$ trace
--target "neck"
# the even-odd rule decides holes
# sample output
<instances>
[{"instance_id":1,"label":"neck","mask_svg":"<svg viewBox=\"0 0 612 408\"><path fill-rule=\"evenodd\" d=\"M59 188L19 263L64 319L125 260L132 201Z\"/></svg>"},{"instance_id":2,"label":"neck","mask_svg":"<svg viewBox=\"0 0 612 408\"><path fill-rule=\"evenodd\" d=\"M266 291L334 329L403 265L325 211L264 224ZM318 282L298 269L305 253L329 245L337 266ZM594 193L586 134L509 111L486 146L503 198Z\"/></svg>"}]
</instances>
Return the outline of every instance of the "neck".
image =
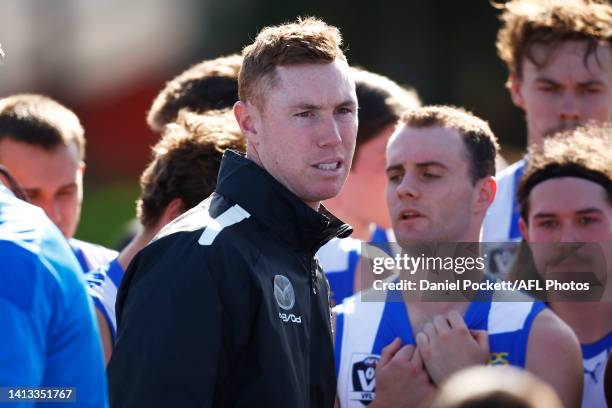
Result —
<instances>
[{"instance_id":1,"label":"neck","mask_svg":"<svg viewBox=\"0 0 612 408\"><path fill-rule=\"evenodd\" d=\"M305 202L306 206L307 205L315 211L319 212L319 209L321 202L319 201L315 202Z\"/></svg>"},{"instance_id":2,"label":"neck","mask_svg":"<svg viewBox=\"0 0 612 408\"><path fill-rule=\"evenodd\" d=\"M581 344L586 344L596 342L612 331L612 302L550 302L550 308L574 330Z\"/></svg>"},{"instance_id":3,"label":"neck","mask_svg":"<svg viewBox=\"0 0 612 408\"><path fill-rule=\"evenodd\" d=\"M118 257L118 261L123 269L126 270L130 263L137 253L147 245L154 238L156 234L159 230L158 228L145 228L139 232L121 252Z\"/></svg>"},{"instance_id":4,"label":"neck","mask_svg":"<svg viewBox=\"0 0 612 408\"><path fill-rule=\"evenodd\" d=\"M537 136L533 134L533 132L528 131L527 140L527 148L531 147L532 146L539 147L542 145L543 139L541 136Z\"/></svg>"},{"instance_id":5,"label":"neck","mask_svg":"<svg viewBox=\"0 0 612 408\"><path fill-rule=\"evenodd\" d=\"M462 316L464 315L469 305L469 302L428 302L410 301L404 303L409 310L409 319L414 335L422 331L425 324L432 321L438 315L447 316L451 311L455 311Z\"/></svg>"}]
</instances>

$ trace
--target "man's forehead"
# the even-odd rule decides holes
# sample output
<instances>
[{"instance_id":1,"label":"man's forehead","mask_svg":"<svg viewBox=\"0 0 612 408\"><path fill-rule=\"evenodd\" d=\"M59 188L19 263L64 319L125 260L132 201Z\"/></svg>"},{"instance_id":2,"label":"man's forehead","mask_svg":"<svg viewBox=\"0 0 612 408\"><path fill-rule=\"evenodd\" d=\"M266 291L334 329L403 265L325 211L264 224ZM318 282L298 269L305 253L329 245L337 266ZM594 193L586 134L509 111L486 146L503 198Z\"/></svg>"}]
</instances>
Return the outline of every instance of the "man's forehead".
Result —
<instances>
[{"instance_id":1,"label":"man's forehead","mask_svg":"<svg viewBox=\"0 0 612 408\"><path fill-rule=\"evenodd\" d=\"M387 162L389 166L407 163L414 165L421 163L432 162L436 162L448 165L458 165L466 160L465 147L460 135L457 130L441 127L428 127L422 128L408 127L404 126L397 129L389 141L387 148Z\"/></svg>"},{"instance_id":2,"label":"man's forehead","mask_svg":"<svg viewBox=\"0 0 612 408\"><path fill-rule=\"evenodd\" d=\"M612 210L612 206L608 200L606 190L599 184L593 181L577 177L561 177L546 180L534 186L529 196L530 206L534 212L539 211L557 211L570 212L579 211L590 208L595 208Z\"/></svg>"},{"instance_id":3,"label":"man's forehead","mask_svg":"<svg viewBox=\"0 0 612 408\"><path fill-rule=\"evenodd\" d=\"M344 101L348 100L356 102L355 85L349 73L348 66L344 62L336 60L332 63L305 64L276 67L276 85L271 88L279 96L291 99L291 103L317 105L324 101Z\"/></svg>"},{"instance_id":4,"label":"man's forehead","mask_svg":"<svg viewBox=\"0 0 612 408\"><path fill-rule=\"evenodd\" d=\"M560 69L567 68L571 68L575 70L574 74L580 74L589 76L607 74L612 75L612 47L607 43L602 42L597 44L595 48L591 50L589 43L585 40L568 40L551 45L543 43L537 43L532 45L529 50L529 54L535 59L536 65L526 56L523 60L523 66L525 71L534 71L538 73L553 73Z\"/></svg>"}]
</instances>

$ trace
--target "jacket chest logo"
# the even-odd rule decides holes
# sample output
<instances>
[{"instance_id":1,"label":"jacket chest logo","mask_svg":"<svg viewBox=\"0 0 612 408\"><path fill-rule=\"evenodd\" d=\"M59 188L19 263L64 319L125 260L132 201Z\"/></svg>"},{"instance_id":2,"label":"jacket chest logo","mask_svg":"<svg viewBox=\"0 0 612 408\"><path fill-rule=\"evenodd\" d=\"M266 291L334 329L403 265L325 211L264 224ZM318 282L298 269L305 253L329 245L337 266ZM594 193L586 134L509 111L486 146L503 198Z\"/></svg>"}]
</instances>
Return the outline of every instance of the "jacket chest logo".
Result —
<instances>
[{"instance_id":1,"label":"jacket chest logo","mask_svg":"<svg viewBox=\"0 0 612 408\"><path fill-rule=\"evenodd\" d=\"M295 293L292 285L289 279L283 275L275 275L274 280L274 295L276 300L279 307L285 310L289 310L292 309L295 303Z\"/></svg>"}]
</instances>

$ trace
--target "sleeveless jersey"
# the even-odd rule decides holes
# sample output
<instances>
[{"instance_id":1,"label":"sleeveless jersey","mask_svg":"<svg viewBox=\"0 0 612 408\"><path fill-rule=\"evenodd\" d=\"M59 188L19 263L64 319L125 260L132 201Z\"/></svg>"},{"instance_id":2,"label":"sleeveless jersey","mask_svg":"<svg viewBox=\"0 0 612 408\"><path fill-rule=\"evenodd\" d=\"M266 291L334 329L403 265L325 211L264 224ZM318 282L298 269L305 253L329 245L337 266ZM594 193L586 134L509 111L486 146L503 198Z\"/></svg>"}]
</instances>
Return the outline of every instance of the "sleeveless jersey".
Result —
<instances>
[{"instance_id":1,"label":"sleeveless jersey","mask_svg":"<svg viewBox=\"0 0 612 408\"><path fill-rule=\"evenodd\" d=\"M403 344L415 344L415 336L410 325L409 314L400 296L395 296L400 292L387 292L387 302L361 302L359 294L345 300L343 304L336 309L337 315L335 350L336 366L338 381L338 397L342 407L363 407L375 399L375 370L383 349L397 337L401 338ZM489 365L511 365L525 367L528 337L534 319L545 307L544 303L531 301L521 302L498 302L489 300L471 302L464 316L467 326L472 330L486 330L489 336L490 354ZM396 297L396 301L391 300L390 295ZM490 293L485 298L491 299Z\"/></svg>"}]
</instances>

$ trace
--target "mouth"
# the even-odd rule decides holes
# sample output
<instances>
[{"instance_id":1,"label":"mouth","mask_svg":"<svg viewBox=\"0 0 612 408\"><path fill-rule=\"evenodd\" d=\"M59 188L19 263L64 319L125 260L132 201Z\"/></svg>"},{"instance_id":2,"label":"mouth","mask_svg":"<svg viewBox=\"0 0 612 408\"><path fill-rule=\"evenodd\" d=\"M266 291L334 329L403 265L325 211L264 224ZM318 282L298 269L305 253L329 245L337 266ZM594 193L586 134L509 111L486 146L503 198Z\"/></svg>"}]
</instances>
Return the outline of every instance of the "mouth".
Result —
<instances>
[{"instance_id":1,"label":"mouth","mask_svg":"<svg viewBox=\"0 0 612 408\"><path fill-rule=\"evenodd\" d=\"M423 214L417 211L413 210L406 210L401 212L399 216L399 220L411 220L421 218L425 217L424 216Z\"/></svg>"},{"instance_id":2,"label":"mouth","mask_svg":"<svg viewBox=\"0 0 612 408\"><path fill-rule=\"evenodd\" d=\"M343 164L341 160L334 160L330 161L319 163L312 166L320 170L330 172L336 172L342 168Z\"/></svg>"}]
</instances>

